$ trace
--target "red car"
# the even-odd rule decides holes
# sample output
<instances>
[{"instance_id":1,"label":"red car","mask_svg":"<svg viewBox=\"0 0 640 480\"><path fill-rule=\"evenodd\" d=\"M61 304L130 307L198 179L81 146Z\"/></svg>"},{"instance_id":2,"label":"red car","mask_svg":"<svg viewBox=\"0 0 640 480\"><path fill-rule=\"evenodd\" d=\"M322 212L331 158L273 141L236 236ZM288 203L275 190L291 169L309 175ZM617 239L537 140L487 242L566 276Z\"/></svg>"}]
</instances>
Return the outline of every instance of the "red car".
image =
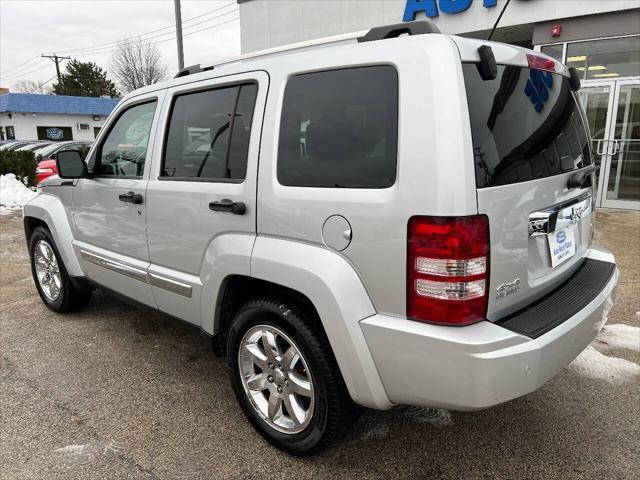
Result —
<instances>
[{"instance_id":1,"label":"red car","mask_svg":"<svg viewBox=\"0 0 640 480\"><path fill-rule=\"evenodd\" d=\"M56 159L49 158L40 161L37 165L36 170L36 177L35 184L37 185L43 180L53 175L57 174Z\"/></svg>"},{"instance_id":2,"label":"red car","mask_svg":"<svg viewBox=\"0 0 640 480\"><path fill-rule=\"evenodd\" d=\"M91 143L87 142L60 142L44 148L37 152L37 155L40 159L36 167L36 186L43 180L53 175L57 175L56 154L61 151L72 150L82 150L86 151L91 147Z\"/></svg>"}]
</instances>

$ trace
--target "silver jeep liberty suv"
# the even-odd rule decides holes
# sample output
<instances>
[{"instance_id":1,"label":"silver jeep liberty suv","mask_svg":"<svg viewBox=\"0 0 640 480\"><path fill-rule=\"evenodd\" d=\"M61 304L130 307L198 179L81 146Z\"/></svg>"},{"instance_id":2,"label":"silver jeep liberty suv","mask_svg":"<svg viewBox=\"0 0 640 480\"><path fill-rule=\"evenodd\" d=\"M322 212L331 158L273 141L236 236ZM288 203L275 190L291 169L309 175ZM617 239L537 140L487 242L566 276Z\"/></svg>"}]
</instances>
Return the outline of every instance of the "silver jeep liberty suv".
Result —
<instances>
[{"instance_id":1,"label":"silver jeep liberty suv","mask_svg":"<svg viewBox=\"0 0 640 480\"><path fill-rule=\"evenodd\" d=\"M113 112L85 160L78 152L63 152L57 158L59 174L42 182L42 192L24 207L24 221L36 287L44 303L54 311L67 312L88 302L94 287L107 290L200 327L211 338L215 353L228 357L231 382L241 408L258 431L276 446L296 454L308 454L337 440L355 420L359 405L380 410L408 404L459 410L483 409L530 393L557 374L591 342L606 321L619 274L611 253L592 247L594 164L575 71L544 55L514 46L441 34L428 22L416 22L256 53L216 65L189 67L170 80L128 94Z\"/></svg>"}]
</instances>

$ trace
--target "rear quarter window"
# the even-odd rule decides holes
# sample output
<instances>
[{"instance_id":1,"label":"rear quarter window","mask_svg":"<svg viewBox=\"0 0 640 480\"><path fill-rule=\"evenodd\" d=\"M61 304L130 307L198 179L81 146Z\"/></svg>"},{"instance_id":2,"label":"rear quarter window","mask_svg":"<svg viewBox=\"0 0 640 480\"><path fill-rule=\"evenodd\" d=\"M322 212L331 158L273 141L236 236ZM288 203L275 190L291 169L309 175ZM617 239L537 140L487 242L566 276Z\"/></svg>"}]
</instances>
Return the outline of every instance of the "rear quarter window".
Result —
<instances>
[{"instance_id":1,"label":"rear quarter window","mask_svg":"<svg viewBox=\"0 0 640 480\"><path fill-rule=\"evenodd\" d=\"M398 125L398 77L395 68L390 66L372 66L319 72L293 76L287 83L284 94L279 139L277 166L277 175L279 183L286 186L345 188L384 188L392 186L396 181Z\"/></svg>"}]
</instances>

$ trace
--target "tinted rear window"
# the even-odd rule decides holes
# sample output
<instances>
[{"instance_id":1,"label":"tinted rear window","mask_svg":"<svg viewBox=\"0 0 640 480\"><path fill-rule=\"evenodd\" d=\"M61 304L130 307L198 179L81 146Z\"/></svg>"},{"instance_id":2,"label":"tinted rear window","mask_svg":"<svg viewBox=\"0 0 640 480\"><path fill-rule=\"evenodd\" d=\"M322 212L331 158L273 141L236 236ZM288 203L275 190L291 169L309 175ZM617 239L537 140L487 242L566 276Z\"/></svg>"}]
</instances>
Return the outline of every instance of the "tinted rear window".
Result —
<instances>
[{"instance_id":1,"label":"tinted rear window","mask_svg":"<svg viewBox=\"0 0 640 480\"><path fill-rule=\"evenodd\" d=\"M398 121L398 78L395 68L388 66L370 66L305 74L294 76L288 81L284 95L279 141L277 174L280 184L290 186L349 188L383 188L393 186L396 177Z\"/></svg>"},{"instance_id":2,"label":"tinted rear window","mask_svg":"<svg viewBox=\"0 0 640 480\"><path fill-rule=\"evenodd\" d=\"M592 165L588 135L575 94L571 91L567 79L561 76L538 70L512 66L499 66L496 80L482 81L475 64L463 64L472 131L477 188L516 183L553 176Z\"/></svg>"}]
</instances>

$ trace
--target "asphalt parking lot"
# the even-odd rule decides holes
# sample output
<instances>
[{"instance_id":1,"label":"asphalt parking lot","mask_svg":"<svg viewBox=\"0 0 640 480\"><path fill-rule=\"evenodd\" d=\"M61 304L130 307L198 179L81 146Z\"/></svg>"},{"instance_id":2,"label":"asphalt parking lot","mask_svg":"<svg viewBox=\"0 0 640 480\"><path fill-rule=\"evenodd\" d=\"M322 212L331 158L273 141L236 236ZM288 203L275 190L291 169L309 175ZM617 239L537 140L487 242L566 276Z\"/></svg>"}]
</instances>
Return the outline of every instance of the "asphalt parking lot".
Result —
<instances>
[{"instance_id":1,"label":"asphalt parking lot","mask_svg":"<svg viewBox=\"0 0 640 480\"><path fill-rule=\"evenodd\" d=\"M638 331L623 326L610 328L580 358L537 392L482 412L471 413L419 410L364 413L351 435L335 448L311 458L293 458L272 448L249 426L236 403L227 379L226 362L213 357L197 329L154 313L142 312L100 293L83 311L61 317L44 308L32 282L20 216L0 215L0 331L2 359L0 366L0 478L5 479L326 479L412 479L441 478L465 479L576 478L632 479L640 469L640 360ZM640 212L598 210L596 243L615 252L622 274L617 300L607 325L640 326ZM619 341L619 331L626 332L627 343Z\"/></svg>"}]
</instances>

